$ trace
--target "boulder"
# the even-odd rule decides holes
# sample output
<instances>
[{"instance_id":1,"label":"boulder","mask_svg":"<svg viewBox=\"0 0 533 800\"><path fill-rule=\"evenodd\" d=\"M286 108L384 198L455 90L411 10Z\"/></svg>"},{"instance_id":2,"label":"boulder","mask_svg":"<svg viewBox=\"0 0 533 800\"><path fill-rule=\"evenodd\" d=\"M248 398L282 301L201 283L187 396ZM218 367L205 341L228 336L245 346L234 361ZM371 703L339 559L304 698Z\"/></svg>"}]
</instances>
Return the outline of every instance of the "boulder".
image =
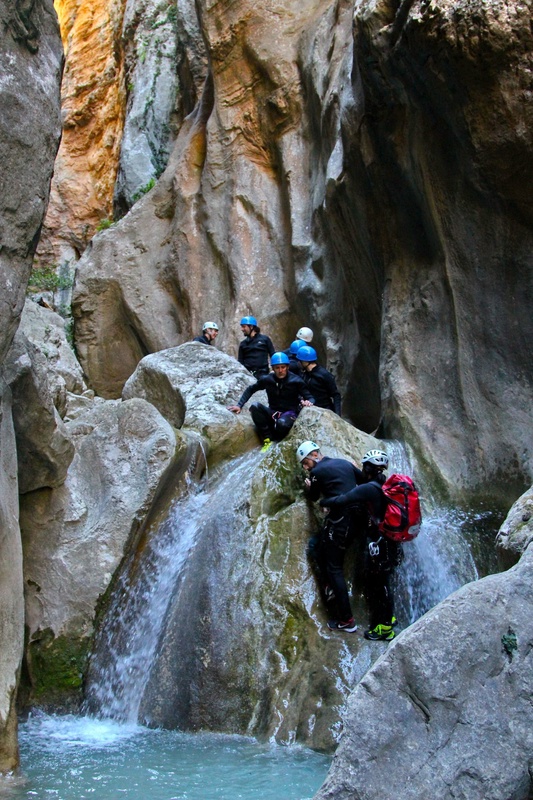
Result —
<instances>
[{"instance_id":1,"label":"boulder","mask_svg":"<svg viewBox=\"0 0 533 800\"><path fill-rule=\"evenodd\" d=\"M25 304L21 318L21 331L27 339L46 358L46 370L48 378L48 383L54 406L62 418L66 408L66 391L75 394L82 394L87 389L81 368L72 348L67 339L65 328L65 321L60 315L49 309L28 300Z\"/></svg>"},{"instance_id":2,"label":"boulder","mask_svg":"<svg viewBox=\"0 0 533 800\"><path fill-rule=\"evenodd\" d=\"M385 653L366 674L349 698L344 717L344 734L325 783L314 800L428 800L449 800L460 797L470 800L504 800L529 797L531 790L531 754L533 746L533 712L530 701L533 688L533 673L530 666L533 635L533 550L524 539L521 520L530 504L530 492L516 503L503 528L509 544L515 535L525 549L518 563L509 571L484 578L457 591L398 636Z\"/></svg>"},{"instance_id":3,"label":"boulder","mask_svg":"<svg viewBox=\"0 0 533 800\"><path fill-rule=\"evenodd\" d=\"M516 564L533 540L533 487L526 492L514 503L500 529L497 536L496 543L499 564L501 569L507 569Z\"/></svg>"},{"instance_id":4,"label":"boulder","mask_svg":"<svg viewBox=\"0 0 533 800\"><path fill-rule=\"evenodd\" d=\"M259 442L249 415L246 411L238 415L227 410L227 406L236 403L244 389L256 382L248 371L234 358L223 353L214 347L195 342L190 342L175 348L164 350L144 358L124 387L123 398L142 397L152 403L174 427L192 429L202 435L211 463L236 456ZM266 402L264 393L253 395L254 400Z\"/></svg>"},{"instance_id":5,"label":"boulder","mask_svg":"<svg viewBox=\"0 0 533 800\"><path fill-rule=\"evenodd\" d=\"M21 525L24 553L24 577L26 597L26 623L29 635L27 657L33 699L59 700L79 693L97 608L127 548L138 534L164 477L178 452L183 454L185 447L183 440L150 404L139 398L124 402L110 401L97 403L65 425L77 448L63 486L31 492L21 498Z\"/></svg>"},{"instance_id":6,"label":"boulder","mask_svg":"<svg viewBox=\"0 0 533 800\"><path fill-rule=\"evenodd\" d=\"M48 368L48 361L41 347L34 346L19 329L4 365L4 374L11 387L14 399L13 416L17 444L19 488L21 494L45 487L58 487L63 483L74 454L74 447L54 403L58 402L59 408L64 407L65 397L65 388L49 381L49 373L53 376L59 374ZM51 392L56 389L56 396Z\"/></svg>"}]
</instances>

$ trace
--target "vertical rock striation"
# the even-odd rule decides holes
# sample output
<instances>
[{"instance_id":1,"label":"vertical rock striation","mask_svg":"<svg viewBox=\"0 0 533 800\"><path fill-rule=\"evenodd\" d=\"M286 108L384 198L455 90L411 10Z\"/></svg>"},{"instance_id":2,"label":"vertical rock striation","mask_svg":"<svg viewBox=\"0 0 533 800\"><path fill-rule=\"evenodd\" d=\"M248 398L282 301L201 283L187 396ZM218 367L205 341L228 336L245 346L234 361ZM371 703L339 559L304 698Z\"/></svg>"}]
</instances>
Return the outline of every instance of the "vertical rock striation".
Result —
<instances>
[{"instance_id":1,"label":"vertical rock striation","mask_svg":"<svg viewBox=\"0 0 533 800\"><path fill-rule=\"evenodd\" d=\"M61 45L57 23L51 0L28 2L0 0L0 48L3 54L0 66L0 160L2 167L0 180L0 566L0 772L11 770L17 765L16 719L14 702L23 647L23 613L22 558L18 517L17 461L12 414L12 394L3 370L3 363L18 325L33 257L48 199L49 184L60 133L59 87L62 64Z\"/></svg>"},{"instance_id":2,"label":"vertical rock striation","mask_svg":"<svg viewBox=\"0 0 533 800\"><path fill-rule=\"evenodd\" d=\"M45 265L61 264L78 258L102 220L112 219L113 196L122 137L126 96L123 75L123 58L120 39L125 0L97 0L88 4L77 0L56 0L55 4L61 25L61 31L66 57L66 64L62 87L63 135L55 166L49 207L38 251L39 260Z\"/></svg>"},{"instance_id":3,"label":"vertical rock striation","mask_svg":"<svg viewBox=\"0 0 533 800\"><path fill-rule=\"evenodd\" d=\"M195 112L183 121L168 166L157 186L116 228L96 240L80 262L74 301L80 357L92 385L105 396L116 396L142 355L185 341L210 316L223 325L219 345L235 353L237 318L248 310L256 315L280 347L286 346L301 322L316 328L319 355L328 362L345 394L344 412L360 427L409 440L443 493L459 502L488 494L496 502L513 500L533 476L533 442L529 421L532 353L531 282L531 202L525 187L532 172L530 80L532 45L528 3L443 1L401 4L312 1L279 5L242 2L196 6L211 70Z\"/></svg>"}]
</instances>

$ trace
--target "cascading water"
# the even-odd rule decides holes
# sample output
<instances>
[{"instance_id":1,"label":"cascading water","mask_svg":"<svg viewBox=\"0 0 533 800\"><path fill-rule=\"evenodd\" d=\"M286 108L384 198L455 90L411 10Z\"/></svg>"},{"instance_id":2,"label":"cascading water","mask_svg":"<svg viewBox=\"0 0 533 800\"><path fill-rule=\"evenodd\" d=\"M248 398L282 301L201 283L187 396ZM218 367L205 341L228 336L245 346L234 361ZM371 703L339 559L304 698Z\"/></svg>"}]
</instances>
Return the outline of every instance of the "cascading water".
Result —
<instances>
[{"instance_id":1,"label":"cascading water","mask_svg":"<svg viewBox=\"0 0 533 800\"><path fill-rule=\"evenodd\" d=\"M422 490L421 499L424 514L421 534L414 540L403 545L404 560L396 575L396 609L398 617L410 624L462 585L478 578L478 571L468 543L462 533L462 529L467 519L467 514L438 507ZM386 441L384 445L390 459L389 474L396 473L416 475L418 470L404 447L398 441Z\"/></svg>"},{"instance_id":2,"label":"cascading water","mask_svg":"<svg viewBox=\"0 0 533 800\"><path fill-rule=\"evenodd\" d=\"M206 479L199 486L189 482L186 493L172 503L167 516L149 538L140 558L138 553L132 554L123 569L109 606L105 624L100 629L88 675L85 706L88 711L97 711L100 716L133 723L142 718L141 704L164 634L170 603L179 604L184 590L186 569L201 538L202 518L207 515L206 506L220 507L228 490L227 480L211 490ZM250 454L232 462L231 479L244 489Z\"/></svg>"}]
</instances>

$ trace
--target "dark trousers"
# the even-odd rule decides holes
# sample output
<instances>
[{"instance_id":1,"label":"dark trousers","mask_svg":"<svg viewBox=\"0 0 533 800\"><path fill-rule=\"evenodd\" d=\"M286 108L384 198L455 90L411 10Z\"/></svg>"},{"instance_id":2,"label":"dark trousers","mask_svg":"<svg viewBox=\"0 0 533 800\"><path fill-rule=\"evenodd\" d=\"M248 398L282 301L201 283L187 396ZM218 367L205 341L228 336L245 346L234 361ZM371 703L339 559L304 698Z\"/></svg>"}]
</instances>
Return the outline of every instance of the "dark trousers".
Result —
<instances>
[{"instance_id":1,"label":"dark trousers","mask_svg":"<svg viewBox=\"0 0 533 800\"><path fill-rule=\"evenodd\" d=\"M392 589L392 579L395 568L400 565L403 559L403 551L400 543L397 543L377 534L368 538L365 553L365 560L364 573L365 577L364 592L369 609L371 629L380 624L390 625L394 611L394 601Z\"/></svg>"},{"instance_id":2,"label":"dark trousers","mask_svg":"<svg viewBox=\"0 0 533 800\"><path fill-rule=\"evenodd\" d=\"M252 419L260 434L264 438L269 438L276 441L282 440L289 432L296 418L296 414L292 414L292 412L285 412L281 414L260 403L253 403L250 408Z\"/></svg>"},{"instance_id":3,"label":"dark trousers","mask_svg":"<svg viewBox=\"0 0 533 800\"><path fill-rule=\"evenodd\" d=\"M308 547L308 554L325 599L328 599L326 588L328 587L334 592L338 620L346 621L353 617L346 582L344 576L344 562L347 550L353 539L353 526L350 516L346 515L335 519L326 518L321 533L311 538Z\"/></svg>"}]
</instances>

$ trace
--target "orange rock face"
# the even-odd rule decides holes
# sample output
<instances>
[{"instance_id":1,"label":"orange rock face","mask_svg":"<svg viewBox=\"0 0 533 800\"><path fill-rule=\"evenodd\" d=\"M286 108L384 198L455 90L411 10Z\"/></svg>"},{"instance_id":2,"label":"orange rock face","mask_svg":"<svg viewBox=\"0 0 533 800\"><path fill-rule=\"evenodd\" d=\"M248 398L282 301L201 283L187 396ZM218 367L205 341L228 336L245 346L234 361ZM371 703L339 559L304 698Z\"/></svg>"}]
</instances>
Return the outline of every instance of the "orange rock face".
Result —
<instances>
[{"instance_id":1,"label":"orange rock face","mask_svg":"<svg viewBox=\"0 0 533 800\"><path fill-rule=\"evenodd\" d=\"M125 0L93 0L89 3L78 0L54 0L59 19L66 60L62 86L63 136L56 162L49 207L37 256L41 263L59 263L82 253L100 221L112 217L112 204L125 111L125 98L122 51L120 45L121 29Z\"/></svg>"}]
</instances>

